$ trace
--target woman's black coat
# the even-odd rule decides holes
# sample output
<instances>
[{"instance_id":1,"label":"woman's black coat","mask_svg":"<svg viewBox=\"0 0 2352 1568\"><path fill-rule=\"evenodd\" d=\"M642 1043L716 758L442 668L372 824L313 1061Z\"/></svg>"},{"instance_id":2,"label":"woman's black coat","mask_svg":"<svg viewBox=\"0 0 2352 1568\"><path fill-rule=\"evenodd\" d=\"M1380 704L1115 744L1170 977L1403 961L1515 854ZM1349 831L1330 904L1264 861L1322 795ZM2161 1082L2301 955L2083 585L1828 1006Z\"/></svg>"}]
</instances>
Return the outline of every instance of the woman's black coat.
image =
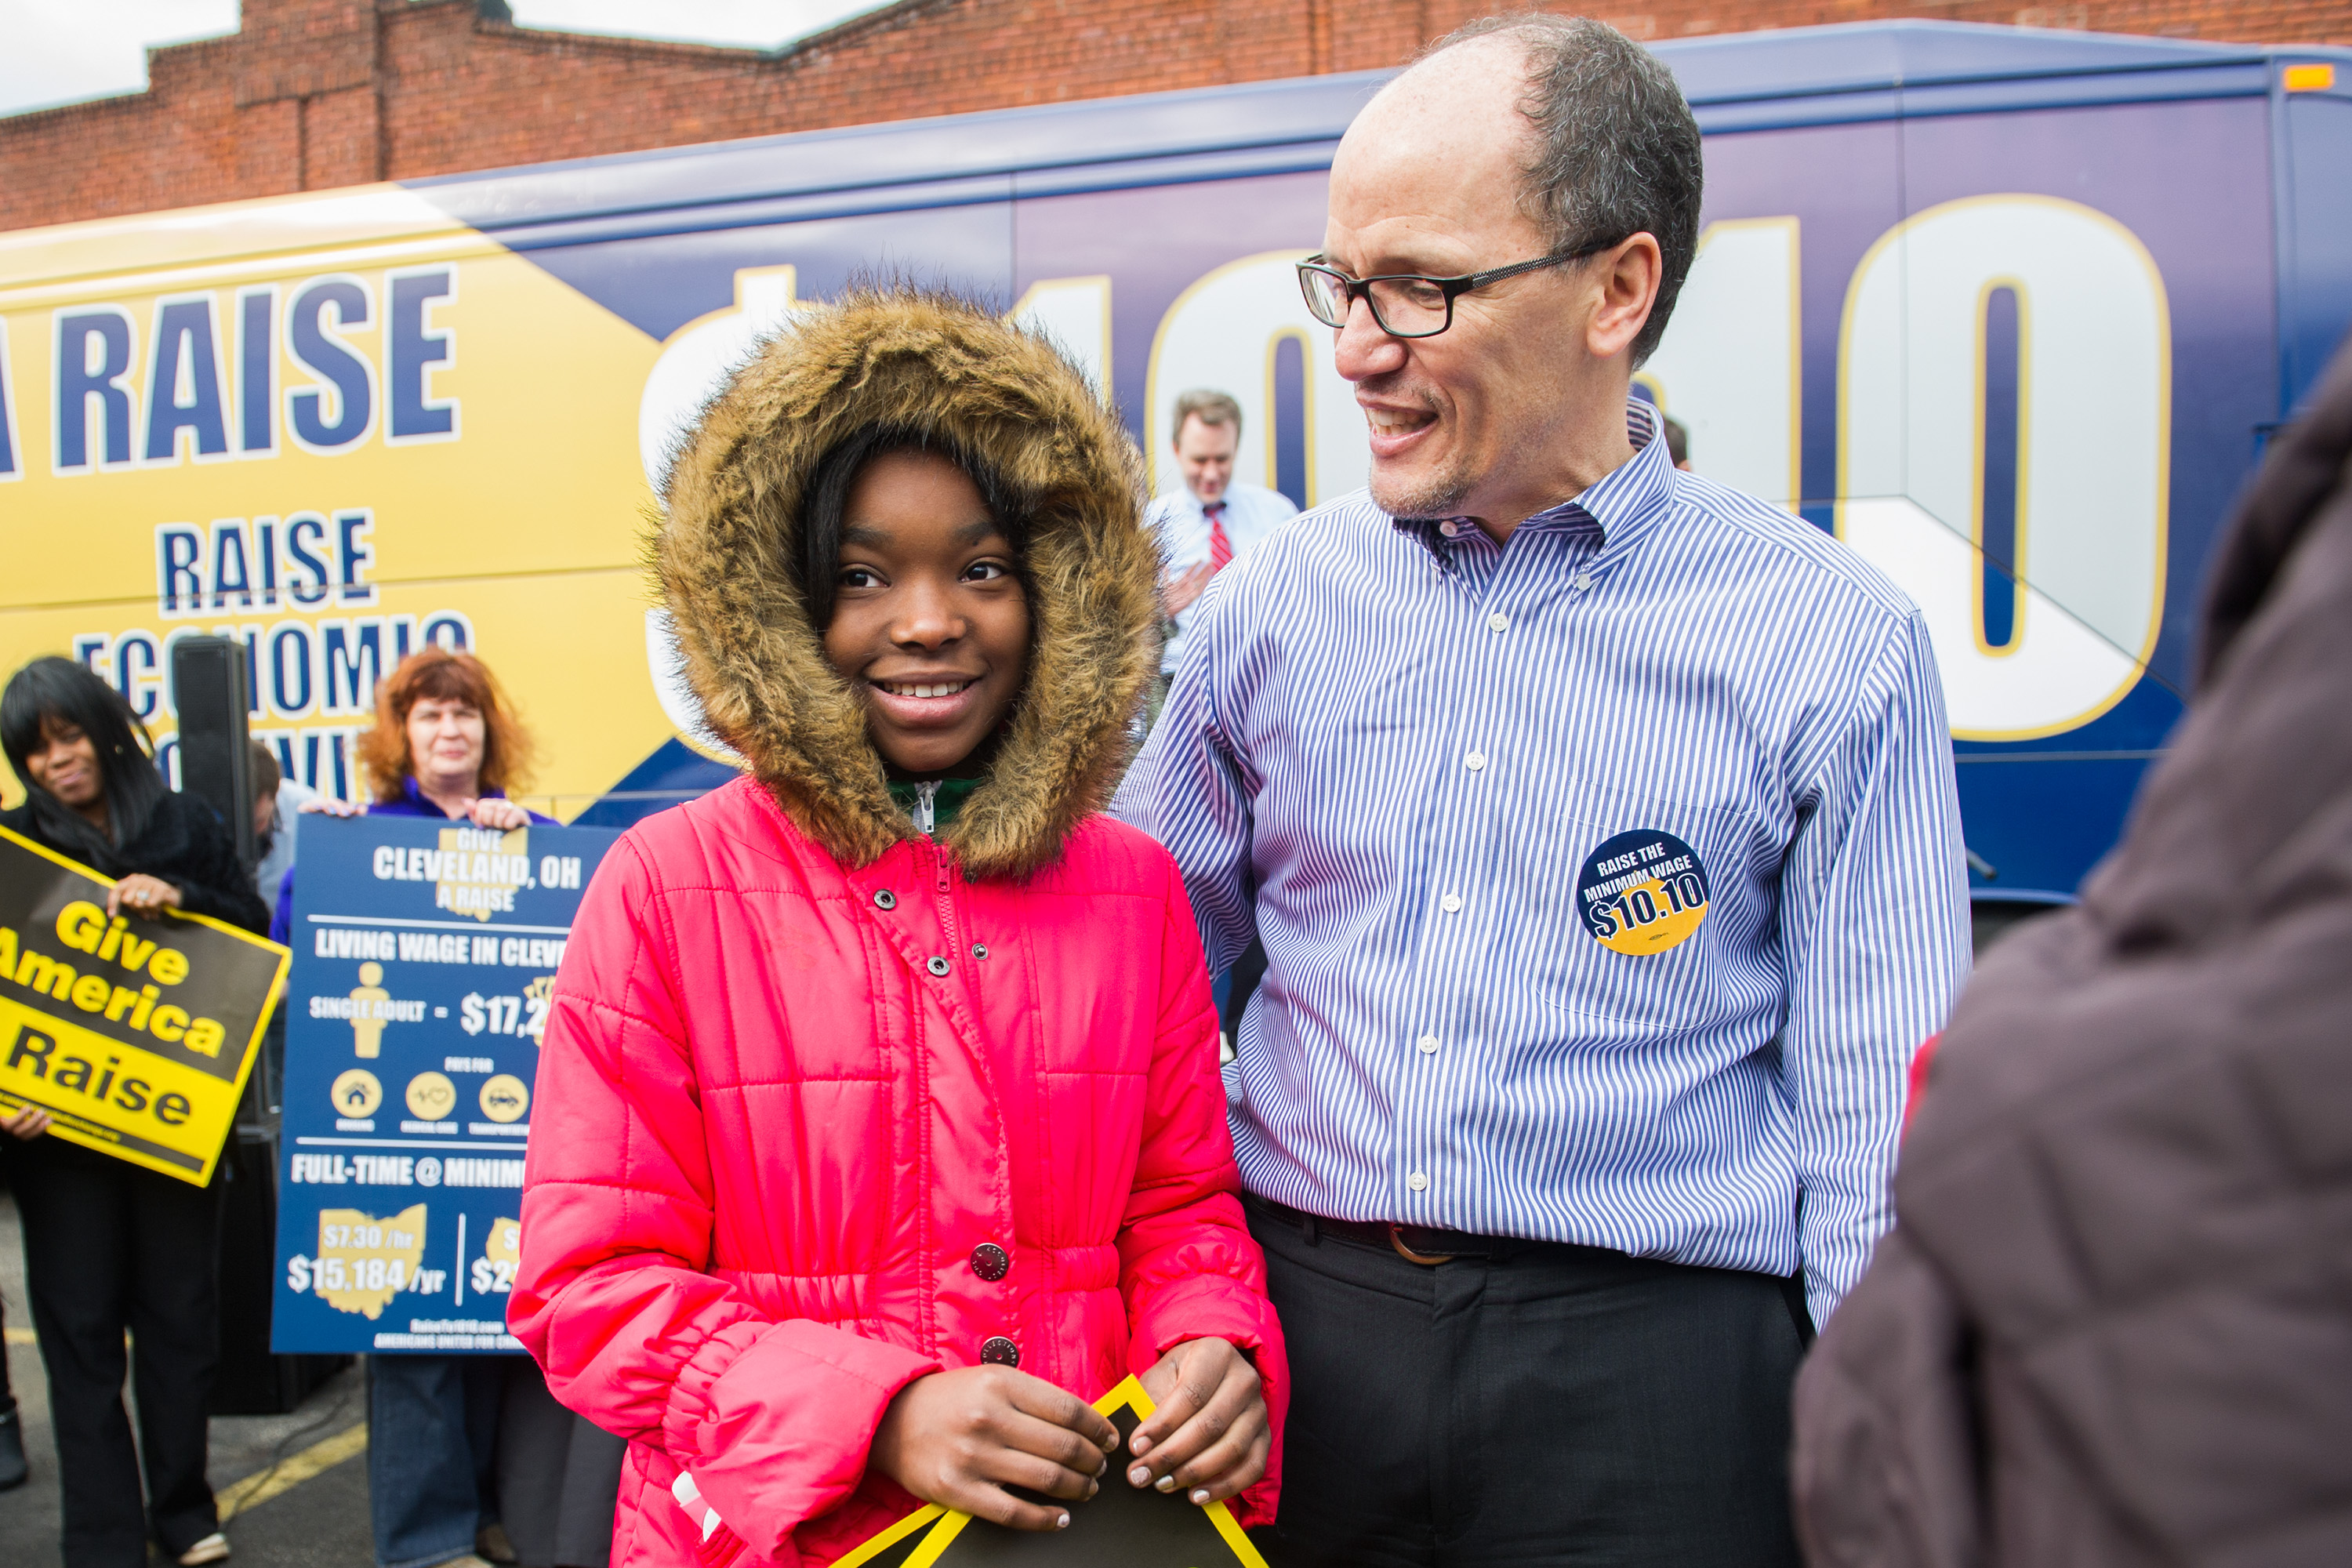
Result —
<instances>
[{"instance_id":1,"label":"woman's black coat","mask_svg":"<svg viewBox=\"0 0 2352 1568\"><path fill-rule=\"evenodd\" d=\"M230 831L201 798L167 791L161 796L138 835L113 851L114 867L98 868L115 877L145 873L178 887L185 911L213 917L266 936L270 914L257 893L251 876L238 862ZM30 804L0 813L0 825L68 858L84 859L74 847L58 844L42 832Z\"/></svg>"}]
</instances>

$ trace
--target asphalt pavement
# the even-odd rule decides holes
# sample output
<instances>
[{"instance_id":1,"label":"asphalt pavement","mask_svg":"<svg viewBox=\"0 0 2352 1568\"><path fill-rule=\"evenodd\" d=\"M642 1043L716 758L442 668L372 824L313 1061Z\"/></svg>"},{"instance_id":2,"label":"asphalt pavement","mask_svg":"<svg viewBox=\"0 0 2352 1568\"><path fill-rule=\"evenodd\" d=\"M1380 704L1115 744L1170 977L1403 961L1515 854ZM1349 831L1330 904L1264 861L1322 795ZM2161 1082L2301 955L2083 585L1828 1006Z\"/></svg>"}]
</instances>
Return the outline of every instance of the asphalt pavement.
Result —
<instances>
[{"instance_id":1,"label":"asphalt pavement","mask_svg":"<svg viewBox=\"0 0 2352 1568\"><path fill-rule=\"evenodd\" d=\"M363 1371L356 1363L313 1392L298 1410L284 1415L215 1417L210 1424L209 1473L216 1494L238 1510L223 1525L232 1545L232 1568L372 1568L362 1421L365 1414ZM11 1568L63 1568L58 1542L60 1498L46 1387L26 1301L20 1234L14 1202L0 1193L0 1304L5 1304L8 1377L22 1412L32 1477L26 1485L0 1495L0 1563Z\"/></svg>"}]
</instances>

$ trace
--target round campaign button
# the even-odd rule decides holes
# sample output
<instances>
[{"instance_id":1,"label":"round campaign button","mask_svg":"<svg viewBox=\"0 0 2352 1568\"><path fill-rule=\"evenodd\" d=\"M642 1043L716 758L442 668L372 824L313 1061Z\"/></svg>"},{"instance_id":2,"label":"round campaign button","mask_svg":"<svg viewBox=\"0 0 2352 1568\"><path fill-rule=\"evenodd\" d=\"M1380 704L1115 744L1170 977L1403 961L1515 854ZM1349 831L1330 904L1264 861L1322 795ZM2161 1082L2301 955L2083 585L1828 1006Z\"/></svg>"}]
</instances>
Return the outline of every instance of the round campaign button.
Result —
<instances>
[{"instance_id":1,"label":"round campaign button","mask_svg":"<svg viewBox=\"0 0 2352 1568\"><path fill-rule=\"evenodd\" d=\"M1595 847L1584 864L1576 890L1576 910L1588 932L1606 949L1630 955L1654 954L1672 949L1689 938L1706 917L1710 896L1708 879L1699 857L1685 842L1662 830L1640 829L1618 834Z\"/></svg>"}]
</instances>

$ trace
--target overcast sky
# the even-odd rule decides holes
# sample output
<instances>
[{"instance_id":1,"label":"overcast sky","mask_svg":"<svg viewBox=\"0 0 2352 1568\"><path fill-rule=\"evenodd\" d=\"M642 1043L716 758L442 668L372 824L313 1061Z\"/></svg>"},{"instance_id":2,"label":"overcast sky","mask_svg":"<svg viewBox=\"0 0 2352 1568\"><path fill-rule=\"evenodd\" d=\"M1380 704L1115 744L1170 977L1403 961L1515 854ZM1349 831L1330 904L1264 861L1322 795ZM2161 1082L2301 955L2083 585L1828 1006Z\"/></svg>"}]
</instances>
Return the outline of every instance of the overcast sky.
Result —
<instances>
[{"instance_id":1,"label":"overcast sky","mask_svg":"<svg viewBox=\"0 0 2352 1568\"><path fill-rule=\"evenodd\" d=\"M150 47L235 32L237 26L237 0L0 0L0 116L38 107L137 91L145 86L145 50ZM878 0L510 0L518 24L531 26L770 48L877 5Z\"/></svg>"}]
</instances>

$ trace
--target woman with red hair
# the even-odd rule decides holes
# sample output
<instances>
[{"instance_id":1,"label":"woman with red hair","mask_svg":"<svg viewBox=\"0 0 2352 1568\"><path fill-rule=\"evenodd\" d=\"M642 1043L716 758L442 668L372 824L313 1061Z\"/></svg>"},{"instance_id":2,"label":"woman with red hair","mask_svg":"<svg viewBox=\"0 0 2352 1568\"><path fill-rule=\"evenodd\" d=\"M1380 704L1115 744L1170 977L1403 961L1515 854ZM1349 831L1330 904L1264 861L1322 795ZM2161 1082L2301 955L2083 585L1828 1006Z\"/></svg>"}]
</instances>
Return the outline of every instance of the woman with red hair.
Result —
<instances>
[{"instance_id":1,"label":"woman with red hair","mask_svg":"<svg viewBox=\"0 0 2352 1568\"><path fill-rule=\"evenodd\" d=\"M375 798L364 810L373 813L468 819L480 827L510 828L554 819L531 814L506 799L508 790L526 781L531 744L488 667L473 654L431 646L407 657L377 687L375 724L359 738L359 755ZM335 814L353 815L362 808L345 807Z\"/></svg>"},{"instance_id":2,"label":"woman with red hair","mask_svg":"<svg viewBox=\"0 0 2352 1568\"><path fill-rule=\"evenodd\" d=\"M529 1568L603 1568L624 1446L557 1405L528 1356L377 1354L369 1357L371 1509L378 1568L431 1568L437 1563L520 1561ZM527 781L530 741L487 665L470 653L429 647L406 658L377 688L376 722L359 738L359 755L374 799L364 806L326 799L305 803L304 811L455 820L500 831L555 822L506 797ZM294 870L280 884L273 936L289 939Z\"/></svg>"}]
</instances>

